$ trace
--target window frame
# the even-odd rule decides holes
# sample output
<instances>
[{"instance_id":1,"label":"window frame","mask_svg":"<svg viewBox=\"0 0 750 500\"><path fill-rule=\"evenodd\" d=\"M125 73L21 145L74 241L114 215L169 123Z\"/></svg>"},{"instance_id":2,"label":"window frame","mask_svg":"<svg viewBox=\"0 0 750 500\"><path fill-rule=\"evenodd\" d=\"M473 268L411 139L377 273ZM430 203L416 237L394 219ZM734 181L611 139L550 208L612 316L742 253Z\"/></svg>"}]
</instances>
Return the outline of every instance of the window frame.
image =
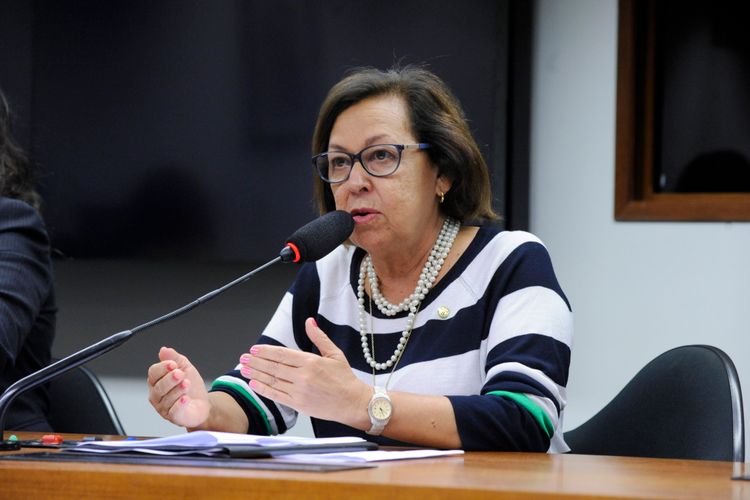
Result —
<instances>
[{"instance_id":1,"label":"window frame","mask_svg":"<svg viewBox=\"0 0 750 500\"><path fill-rule=\"evenodd\" d=\"M655 0L619 0L617 79L615 175L615 202L614 213L616 221L750 221L750 193L655 193L652 184L656 151L655 146L656 73L655 48L656 31L655 12Z\"/></svg>"}]
</instances>

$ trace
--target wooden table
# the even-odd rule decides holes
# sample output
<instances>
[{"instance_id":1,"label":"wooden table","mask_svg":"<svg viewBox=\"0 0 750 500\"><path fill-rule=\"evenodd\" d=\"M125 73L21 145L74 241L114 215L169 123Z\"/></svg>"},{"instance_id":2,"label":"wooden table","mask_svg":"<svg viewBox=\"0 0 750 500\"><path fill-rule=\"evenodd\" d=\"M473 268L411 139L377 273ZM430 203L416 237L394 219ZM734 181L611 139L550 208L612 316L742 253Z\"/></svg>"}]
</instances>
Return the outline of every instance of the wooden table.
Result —
<instances>
[{"instance_id":1,"label":"wooden table","mask_svg":"<svg viewBox=\"0 0 750 500\"><path fill-rule=\"evenodd\" d=\"M750 481L731 480L732 474L745 465L728 462L546 454L490 452L473 452L460 456L382 463L375 468L332 472L302 472L226 469L195 467L17 461L0 460L0 498L24 499L41 498L157 498L161 500L176 498L265 498L269 499L304 498L310 500L327 498L393 500L401 498L461 499L510 498L707 498L750 499ZM19 433L21 439L37 438L39 434Z\"/></svg>"}]
</instances>

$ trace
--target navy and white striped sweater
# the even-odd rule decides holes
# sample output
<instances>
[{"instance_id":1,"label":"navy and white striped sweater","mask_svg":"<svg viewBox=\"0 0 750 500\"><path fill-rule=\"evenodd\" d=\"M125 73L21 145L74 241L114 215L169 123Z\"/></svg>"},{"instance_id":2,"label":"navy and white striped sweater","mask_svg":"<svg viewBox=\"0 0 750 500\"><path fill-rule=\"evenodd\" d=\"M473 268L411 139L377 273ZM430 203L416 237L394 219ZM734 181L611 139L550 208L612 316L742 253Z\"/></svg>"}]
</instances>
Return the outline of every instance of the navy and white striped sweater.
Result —
<instances>
[{"instance_id":1,"label":"navy and white striped sweater","mask_svg":"<svg viewBox=\"0 0 750 500\"><path fill-rule=\"evenodd\" d=\"M569 450L562 437L562 420L572 341L572 310L556 279L547 250L535 236L521 231L503 231L484 225L459 260L433 288L422 303L410 340L388 386L389 390L447 396L452 404L463 449L470 450L515 450L561 452ZM364 252L354 246L341 246L320 261L302 267L258 342L318 353L304 332L304 320L311 316L346 356L356 376L371 385L372 371L362 355L356 292L359 270ZM211 389L232 395L247 413L252 433L283 433L296 422L296 412L255 394L237 368L216 380ZM384 360L391 356L406 324L406 312L388 319L374 307L372 324L375 335L375 359ZM382 436L374 437L339 423L312 418L316 436L357 435L384 445L403 444ZM377 385L385 385L389 370L377 374ZM446 307L450 314L444 319L437 314L439 307Z\"/></svg>"}]
</instances>

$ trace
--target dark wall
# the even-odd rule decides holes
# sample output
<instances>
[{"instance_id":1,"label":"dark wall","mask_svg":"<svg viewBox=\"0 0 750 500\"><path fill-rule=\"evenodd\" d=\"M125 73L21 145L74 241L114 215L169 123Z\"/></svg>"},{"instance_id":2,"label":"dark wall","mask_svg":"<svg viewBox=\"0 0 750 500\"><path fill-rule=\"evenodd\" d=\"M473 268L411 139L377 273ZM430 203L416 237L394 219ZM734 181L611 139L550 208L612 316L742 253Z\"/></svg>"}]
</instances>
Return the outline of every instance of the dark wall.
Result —
<instances>
[{"instance_id":1,"label":"dark wall","mask_svg":"<svg viewBox=\"0 0 750 500\"><path fill-rule=\"evenodd\" d=\"M310 191L309 141L317 110L328 88L351 66L368 65L388 68L394 61L425 62L450 84L463 103L484 152L492 162L498 75L503 73L505 58L497 45L505 15L504 2L480 0L468 4L452 1L198 1L178 0L76 1L40 0L30 3L10 2L19 9L20 26L31 26L31 36L20 27L0 79L14 82L8 93L18 93L19 115L30 117L30 147L44 174L42 189L48 207L46 215L55 246L65 255L78 258L162 257L260 261L277 250L278 243L300 224L314 217Z\"/></svg>"},{"instance_id":2,"label":"dark wall","mask_svg":"<svg viewBox=\"0 0 750 500\"><path fill-rule=\"evenodd\" d=\"M475 135L491 167L498 212L507 212L506 183L519 185L504 169L508 158L524 163L525 130L507 121L527 108L528 102L510 97L514 84L507 75L528 73L528 60L510 62L507 55L519 52L514 40L528 38L524 24L511 36L508 24L514 2L491 0L458 1L452 0L250 0L246 1L148 0L0 0L0 82L17 114L16 134L42 169L41 187L46 203L45 215L55 247L66 257L56 260L59 313L55 354L62 356L115 332L138 325L182 305L273 257L286 236L314 216L311 197L310 137L319 105L328 89L351 66L389 67L394 61L425 62L450 85L463 104ZM294 276L295 268L277 267L180 319L146 332L92 364L99 373L142 377L162 344L185 351L209 378L234 365L238 355L255 341Z\"/></svg>"},{"instance_id":3,"label":"dark wall","mask_svg":"<svg viewBox=\"0 0 750 500\"><path fill-rule=\"evenodd\" d=\"M29 149L31 144L29 125L31 114L32 70L32 3L24 0L0 0L0 87L6 96L15 115L14 128L14 134L16 139L25 149Z\"/></svg>"}]
</instances>

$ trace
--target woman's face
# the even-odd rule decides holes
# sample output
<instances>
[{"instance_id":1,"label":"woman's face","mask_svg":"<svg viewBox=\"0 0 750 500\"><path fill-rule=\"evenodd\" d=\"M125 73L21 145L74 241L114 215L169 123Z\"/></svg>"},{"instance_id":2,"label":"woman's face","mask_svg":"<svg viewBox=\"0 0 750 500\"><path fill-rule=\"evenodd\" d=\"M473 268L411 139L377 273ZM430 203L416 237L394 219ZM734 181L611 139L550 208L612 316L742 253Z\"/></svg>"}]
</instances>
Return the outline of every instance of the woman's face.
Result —
<instances>
[{"instance_id":1,"label":"woman's face","mask_svg":"<svg viewBox=\"0 0 750 500\"><path fill-rule=\"evenodd\" d=\"M349 177L345 182L331 185L337 209L351 212L356 224L351 239L354 243L374 255L386 255L423 245L426 240L430 246L434 242L435 228L439 225L438 194L449 190L451 184L446 178L440 177L424 151L411 149L403 151L399 167L394 173L386 177L374 177L367 173L359 162L354 163ZM379 144L415 144L419 142L411 130L405 103L399 96L385 95L366 99L348 108L337 117L330 135L328 151L343 151L354 154L369 146Z\"/></svg>"}]
</instances>

